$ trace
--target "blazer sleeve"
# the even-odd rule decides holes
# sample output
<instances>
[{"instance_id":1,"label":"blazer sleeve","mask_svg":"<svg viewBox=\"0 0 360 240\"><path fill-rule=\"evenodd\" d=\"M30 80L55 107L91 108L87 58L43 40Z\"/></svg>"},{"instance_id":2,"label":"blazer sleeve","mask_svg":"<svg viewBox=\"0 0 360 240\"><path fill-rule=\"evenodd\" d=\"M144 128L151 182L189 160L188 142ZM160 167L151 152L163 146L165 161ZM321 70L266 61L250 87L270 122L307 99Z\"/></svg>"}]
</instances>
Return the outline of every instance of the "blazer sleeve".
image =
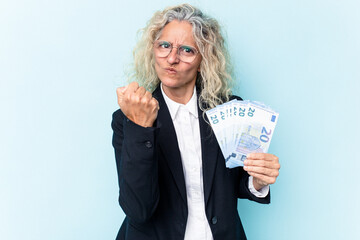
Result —
<instances>
[{"instance_id":1,"label":"blazer sleeve","mask_svg":"<svg viewBox=\"0 0 360 240\"><path fill-rule=\"evenodd\" d=\"M112 142L115 152L115 156L118 176L119 192L119 204L127 216L132 220L138 222L144 222L151 218L157 206L159 199L158 174L158 165L156 153L156 136L158 132L158 128L144 128L134 123L125 116L120 109L113 113L112 121L113 137Z\"/></svg>"},{"instance_id":2,"label":"blazer sleeve","mask_svg":"<svg viewBox=\"0 0 360 240\"><path fill-rule=\"evenodd\" d=\"M259 198L255 196L255 195L251 193L248 187L249 175L242 167L238 168L238 169L240 177L239 185L238 190L239 190L238 194L238 198L243 198L260 203L265 204L269 204L270 202L270 190L266 197L262 198Z\"/></svg>"}]
</instances>

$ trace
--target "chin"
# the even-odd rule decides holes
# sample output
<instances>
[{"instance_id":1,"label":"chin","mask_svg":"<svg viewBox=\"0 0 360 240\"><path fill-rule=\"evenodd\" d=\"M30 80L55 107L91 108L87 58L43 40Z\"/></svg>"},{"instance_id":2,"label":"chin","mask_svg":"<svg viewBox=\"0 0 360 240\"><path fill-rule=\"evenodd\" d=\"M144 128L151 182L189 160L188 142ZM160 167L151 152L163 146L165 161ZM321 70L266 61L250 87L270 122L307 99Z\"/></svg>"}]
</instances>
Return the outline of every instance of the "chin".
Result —
<instances>
[{"instance_id":1,"label":"chin","mask_svg":"<svg viewBox=\"0 0 360 240\"><path fill-rule=\"evenodd\" d=\"M165 77L161 79L160 80L164 87L165 86L169 88L176 88L181 86L182 85L178 83L180 82L176 79L172 79L167 77Z\"/></svg>"}]
</instances>

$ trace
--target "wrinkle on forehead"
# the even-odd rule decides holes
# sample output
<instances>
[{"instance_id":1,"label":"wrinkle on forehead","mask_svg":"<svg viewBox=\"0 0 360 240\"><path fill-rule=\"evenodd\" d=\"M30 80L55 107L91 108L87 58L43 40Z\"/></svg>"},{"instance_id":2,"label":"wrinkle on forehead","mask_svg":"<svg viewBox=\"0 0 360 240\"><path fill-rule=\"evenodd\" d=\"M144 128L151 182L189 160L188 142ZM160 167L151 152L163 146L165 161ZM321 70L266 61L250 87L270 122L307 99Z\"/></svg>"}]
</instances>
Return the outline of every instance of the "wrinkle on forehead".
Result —
<instances>
[{"instance_id":1,"label":"wrinkle on forehead","mask_svg":"<svg viewBox=\"0 0 360 240\"><path fill-rule=\"evenodd\" d=\"M161 31L161 33L158 39L170 42L171 44L175 46L180 45L185 45L196 46L196 44L195 40L193 36L193 31L192 26L189 22L185 21L179 21L175 20L165 25L165 26Z\"/></svg>"}]
</instances>

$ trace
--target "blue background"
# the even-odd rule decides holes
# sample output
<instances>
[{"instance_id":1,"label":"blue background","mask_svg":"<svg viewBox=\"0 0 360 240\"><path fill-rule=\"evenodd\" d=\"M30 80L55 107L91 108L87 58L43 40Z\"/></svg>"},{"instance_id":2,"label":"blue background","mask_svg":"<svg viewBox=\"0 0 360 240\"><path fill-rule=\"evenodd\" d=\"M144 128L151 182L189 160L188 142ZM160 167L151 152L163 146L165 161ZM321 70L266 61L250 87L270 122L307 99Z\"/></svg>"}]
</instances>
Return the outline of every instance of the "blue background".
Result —
<instances>
[{"instance_id":1,"label":"blue background","mask_svg":"<svg viewBox=\"0 0 360 240\"><path fill-rule=\"evenodd\" d=\"M110 126L112 112L117 109L115 89L125 83L124 71L131 59L131 51L135 44L137 29L142 28L155 11L181 2L160 0L147 1L83 0L30 0L0 0L0 239L9 240L26 239L77 240L114 239L124 216L117 202L118 190L114 156L111 144L112 132ZM280 119L269 151L279 156L282 166L277 183L272 188L272 204L262 205L239 199L239 211L249 239L360 239L359 222L360 218L358 174L359 168L360 78L360 22L358 1L312 0L261 0L253 1L199 0L188 1L220 21L226 33L236 71L237 86L234 92L244 98L262 101L280 112Z\"/></svg>"}]
</instances>

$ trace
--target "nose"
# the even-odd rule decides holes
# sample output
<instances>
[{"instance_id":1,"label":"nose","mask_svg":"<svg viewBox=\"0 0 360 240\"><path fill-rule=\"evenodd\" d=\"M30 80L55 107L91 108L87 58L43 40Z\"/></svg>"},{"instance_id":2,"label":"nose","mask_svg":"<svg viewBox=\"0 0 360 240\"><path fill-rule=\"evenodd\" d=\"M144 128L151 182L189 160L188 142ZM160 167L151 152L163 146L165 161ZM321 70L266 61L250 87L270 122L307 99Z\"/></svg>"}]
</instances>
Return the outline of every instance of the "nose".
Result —
<instances>
[{"instance_id":1,"label":"nose","mask_svg":"<svg viewBox=\"0 0 360 240\"><path fill-rule=\"evenodd\" d=\"M168 56L167 57L167 62L170 64L174 64L179 62L178 49L177 47L173 47L170 52Z\"/></svg>"}]
</instances>

